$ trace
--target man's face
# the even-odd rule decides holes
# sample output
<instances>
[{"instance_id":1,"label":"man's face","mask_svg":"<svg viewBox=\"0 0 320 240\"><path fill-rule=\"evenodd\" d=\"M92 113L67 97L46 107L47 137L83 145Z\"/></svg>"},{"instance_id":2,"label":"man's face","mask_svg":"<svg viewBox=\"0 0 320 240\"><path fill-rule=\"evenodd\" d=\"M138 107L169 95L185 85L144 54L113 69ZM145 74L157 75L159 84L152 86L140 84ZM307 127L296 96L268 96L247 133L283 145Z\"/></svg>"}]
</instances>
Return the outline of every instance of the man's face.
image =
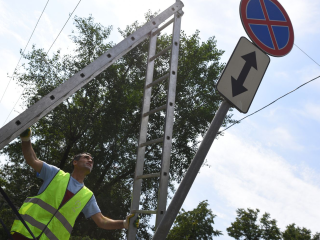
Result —
<instances>
[{"instance_id":1,"label":"man's face","mask_svg":"<svg viewBox=\"0 0 320 240\"><path fill-rule=\"evenodd\" d=\"M77 162L77 164L76 164L78 167L83 168L89 170L89 172L88 172L89 174L92 170L94 162L92 157L86 154L83 154Z\"/></svg>"}]
</instances>

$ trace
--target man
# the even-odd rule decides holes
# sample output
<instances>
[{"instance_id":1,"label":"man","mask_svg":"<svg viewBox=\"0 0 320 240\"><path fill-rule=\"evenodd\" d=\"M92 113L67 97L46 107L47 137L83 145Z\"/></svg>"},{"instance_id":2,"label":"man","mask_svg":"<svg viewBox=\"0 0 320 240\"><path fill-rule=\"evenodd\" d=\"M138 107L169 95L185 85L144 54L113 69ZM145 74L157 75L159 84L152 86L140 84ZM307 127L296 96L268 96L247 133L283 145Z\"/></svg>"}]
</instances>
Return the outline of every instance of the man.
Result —
<instances>
[{"instance_id":1,"label":"man","mask_svg":"<svg viewBox=\"0 0 320 240\"><path fill-rule=\"evenodd\" d=\"M29 128L20 135L22 142L22 151L27 164L33 168L37 172L37 176L44 181L39 191L37 196L27 198L19 211L23 219L27 222L30 229L35 237L40 240L65 240L69 239L76 219L80 212L83 212L86 218L91 217L98 227L105 229L117 229L128 228L130 220L134 215L127 216L126 220L114 220L103 216L98 206L95 198L92 192L84 186L84 179L92 170L94 162L92 156L88 153L82 153L75 156L72 162L74 169L71 175L54 166L48 164L38 159L32 147L30 139L31 135L31 129ZM34 239L30 233L20 220L15 220L12 227L11 232L14 240L19 240ZM137 221L136 228L140 224Z\"/></svg>"}]
</instances>

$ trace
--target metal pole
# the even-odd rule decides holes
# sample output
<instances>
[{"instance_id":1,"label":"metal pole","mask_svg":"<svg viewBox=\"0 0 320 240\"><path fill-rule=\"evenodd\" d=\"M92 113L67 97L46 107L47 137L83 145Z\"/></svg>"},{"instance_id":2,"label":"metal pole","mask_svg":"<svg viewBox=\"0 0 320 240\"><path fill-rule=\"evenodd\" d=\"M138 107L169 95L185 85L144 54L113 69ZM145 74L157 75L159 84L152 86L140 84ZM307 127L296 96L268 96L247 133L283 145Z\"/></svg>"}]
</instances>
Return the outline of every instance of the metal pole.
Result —
<instances>
[{"instance_id":1,"label":"metal pole","mask_svg":"<svg viewBox=\"0 0 320 240\"><path fill-rule=\"evenodd\" d=\"M154 235L153 240L161 240L165 239L188 193L202 165L208 152L225 117L228 111L231 106L225 99L220 106L206 134L203 139L197 152L194 158L189 167L187 172L174 196L167 210Z\"/></svg>"}]
</instances>

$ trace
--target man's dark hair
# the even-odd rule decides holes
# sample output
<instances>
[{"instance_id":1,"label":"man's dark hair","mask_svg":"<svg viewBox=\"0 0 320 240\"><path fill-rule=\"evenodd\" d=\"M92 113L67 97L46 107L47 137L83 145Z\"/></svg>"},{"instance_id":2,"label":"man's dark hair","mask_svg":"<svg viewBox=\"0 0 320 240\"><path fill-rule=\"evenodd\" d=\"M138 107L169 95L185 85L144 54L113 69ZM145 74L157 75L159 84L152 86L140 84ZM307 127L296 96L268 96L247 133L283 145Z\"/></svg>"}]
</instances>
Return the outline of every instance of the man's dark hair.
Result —
<instances>
[{"instance_id":1,"label":"man's dark hair","mask_svg":"<svg viewBox=\"0 0 320 240\"><path fill-rule=\"evenodd\" d=\"M74 168L73 162L74 160L78 161L83 155L87 155L91 157L93 159L92 155L89 153L83 152L85 153L80 153L74 156L72 161L71 162L72 167Z\"/></svg>"},{"instance_id":2,"label":"man's dark hair","mask_svg":"<svg viewBox=\"0 0 320 240\"><path fill-rule=\"evenodd\" d=\"M75 155L73 158L73 162L74 160L78 161L79 160L81 156L85 155L89 155L92 159L92 155L89 153L84 152L86 153L82 153Z\"/></svg>"}]
</instances>

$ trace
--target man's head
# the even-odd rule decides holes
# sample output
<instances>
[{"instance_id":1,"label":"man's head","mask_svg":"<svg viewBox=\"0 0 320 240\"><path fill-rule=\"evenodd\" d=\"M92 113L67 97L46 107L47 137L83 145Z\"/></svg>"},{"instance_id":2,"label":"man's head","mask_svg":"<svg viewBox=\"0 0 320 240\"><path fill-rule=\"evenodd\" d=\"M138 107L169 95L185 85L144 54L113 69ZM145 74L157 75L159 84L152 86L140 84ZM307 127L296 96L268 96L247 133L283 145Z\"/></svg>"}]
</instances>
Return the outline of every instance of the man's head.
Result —
<instances>
[{"instance_id":1,"label":"man's head","mask_svg":"<svg viewBox=\"0 0 320 240\"><path fill-rule=\"evenodd\" d=\"M94 160L93 162L93 158L90 153L82 153L75 155L73 158L72 164L74 169L74 171L81 171L85 170L87 173L88 174L92 171Z\"/></svg>"}]
</instances>

